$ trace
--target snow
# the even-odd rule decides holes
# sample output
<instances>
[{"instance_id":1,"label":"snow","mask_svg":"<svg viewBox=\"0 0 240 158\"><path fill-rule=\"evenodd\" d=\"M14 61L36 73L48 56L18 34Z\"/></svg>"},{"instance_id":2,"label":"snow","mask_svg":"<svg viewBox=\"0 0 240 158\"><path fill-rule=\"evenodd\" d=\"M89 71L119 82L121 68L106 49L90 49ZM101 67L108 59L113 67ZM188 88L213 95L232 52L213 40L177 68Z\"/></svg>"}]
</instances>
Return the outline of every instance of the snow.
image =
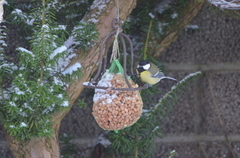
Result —
<instances>
[{"instance_id":1,"label":"snow","mask_svg":"<svg viewBox=\"0 0 240 158\"><path fill-rule=\"evenodd\" d=\"M176 152L177 151L173 150L169 153L172 154Z\"/></svg>"},{"instance_id":2,"label":"snow","mask_svg":"<svg viewBox=\"0 0 240 158\"><path fill-rule=\"evenodd\" d=\"M15 103L11 101L10 103L9 101L10 106L16 106L16 104Z\"/></svg>"},{"instance_id":3,"label":"snow","mask_svg":"<svg viewBox=\"0 0 240 158\"><path fill-rule=\"evenodd\" d=\"M164 1L160 1L162 2L158 4L154 10L161 14L169 7L169 4L174 0L162 0Z\"/></svg>"},{"instance_id":4,"label":"snow","mask_svg":"<svg viewBox=\"0 0 240 158\"><path fill-rule=\"evenodd\" d=\"M63 94L58 94L58 96L57 97L61 99L62 97L63 99Z\"/></svg>"},{"instance_id":5,"label":"snow","mask_svg":"<svg viewBox=\"0 0 240 158\"><path fill-rule=\"evenodd\" d=\"M61 72L62 71L63 71L68 64L69 64L72 58L76 56L76 54L72 54L64 58L60 58L58 62L58 66Z\"/></svg>"},{"instance_id":6,"label":"snow","mask_svg":"<svg viewBox=\"0 0 240 158\"><path fill-rule=\"evenodd\" d=\"M84 87L85 86L88 86L89 82L83 82Z\"/></svg>"},{"instance_id":7,"label":"snow","mask_svg":"<svg viewBox=\"0 0 240 158\"><path fill-rule=\"evenodd\" d=\"M4 47L8 46L7 45L4 40L0 40L0 44Z\"/></svg>"},{"instance_id":8,"label":"snow","mask_svg":"<svg viewBox=\"0 0 240 158\"><path fill-rule=\"evenodd\" d=\"M96 10L92 15L89 16L92 17L87 20L94 23L98 22L98 19L97 18L101 13L102 12L106 9L107 5L106 4L110 1L108 0L94 0L94 1L90 8L92 10L97 8L97 12Z\"/></svg>"},{"instance_id":9,"label":"snow","mask_svg":"<svg viewBox=\"0 0 240 158\"><path fill-rule=\"evenodd\" d=\"M57 0L53 0L49 3L47 3L47 7L49 8L53 8L58 11L67 6L64 4L59 3L59 1Z\"/></svg>"},{"instance_id":10,"label":"snow","mask_svg":"<svg viewBox=\"0 0 240 158\"><path fill-rule=\"evenodd\" d=\"M63 86L64 85L63 82L56 77L54 75L53 80L54 78L54 84L57 85Z\"/></svg>"},{"instance_id":11,"label":"snow","mask_svg":"<svg viewBox=\"0 0 240 158\"><path fill-rule=\"evenodd\" d=\"M102 98L106 98L105 100L107 104L111 103L114 98L117 98L117 95L118 91L115 92L117 93L111 94L105 92L108 90L100 89L95 89L95 93L93 99L94 102L96 102L100 99ZM100 81L99 81L97 86L106 87L112 87L111 81L113 78L114 77L113 74L108 73L108 70L107 70L102 77ZM103 103L105 103L104 101Z\"/></svg>"},{"instance_id":12,"label":"snow","mask_svg":"<svg viewBox=\"0 0 240 158\"><path fill-rule=\"evenodd\" d=\"M72 58L73 58L78 55L74 54L71 54L72 53L73 53L75 49L74 50L74 45L75 45L78 43L74 41L74 37L72 36L71 36L64 42L64 46L61 46L63 47L59 50L63 49L67 49L64 51L66 51L70 54L68 55L63 58L60 58L58 62L58 69L59 67L60 71L63 71L65 72L63 73L67 73L67 71L66 71L67 69L64 71L65 67L66 69L66 66L68 66ZM80 66L81 68L81 66L79 63L76 65L74 66ZM70 70L69 67L68 70Z\"/></svg>"},{"instance_id":13,"label":"snow","mask_svg":"<svg viewBox=\"0 0 240 158\"><path fill-rule=\"evenodd\" d=\"M60 105L64 107L65 107L69 106L69 102L67 101L62 101L64 102Z\"/></svg>"},{"instance_id":14,"label":"snow","mask_svg":"<svg viewBox=\"0 0 240 158\"><path fill-rule=\"evenodd\" d=\"M1 65L0 64L0 69L5 68L10 68L14 70L17 70L17 66L16 66L12 63L5 63ZM11 72L12 74L12 71Z\"/></svg>"},{"instance_id":15,"label":"snow","mask_svg":"<svg viewBox=\"0 0 240 158\"><path fill-rule=\"evenodd\" d=\"M59 26L53 29L57 30L66 30L66 25L58 25Z\"/></svg>"},{"instance_id":16,"label":"snow","mask_svg":"<svg viewBox=\"0 0 240 158\"><path fill-rule=\"evenodd\" d=\"M149 13L149 16L153 19L156 17L151 13Z\"/></svg>"},{"instance_id":17,"label":"snow","mask_svg":"<svg viewBox=\"0 0 240 158\"><path fill-rule=\"evenodd\" d=\"M17 87L15 87L14 90L16 94L21 95L23 95L26 94Z\"/></svg>"},{"instance_id":18,"label":"snow","mask_svg":"<svg viewBox=\"0 0 240 158\"><path fill-rule=\"evenodd\" d=\"M74 41L74 40L73 36L70 36L64 43L64 45L68 48L73 45Z\"/></svg>"},{"instance_id":19,"label":"snow","mask_svg":"<svg viewBox=\"0 0 240 158\"><path fill-rule=\"evenodd\" d=\"M151 131L154 132L160 128L161 127L157 126Z\"/></svg>"},{"instance_id":20,"label":"snow","mask_svg":"<svg viewBox=\"0 0 240 158\"><path fill-rule=\"evenodd\" d=\"M195 76L202 73L200 72L202 71L198 71L194 73L192 73L190 74L180 81L178 83L176 86L172 86L171 90L175 90L177 86L183 82L184 82L188 79L193 76Z\"/></svg>"},{"instance_id":21,"label":"snow","mask_svg":"<svg viewBox=\"0 0 240 158\"><path fill-rule=\"evenodd\" d=\"M13 125L8 126L11 128L17 128Z\"/></svg>"},{"instance_id":22,"label":"snow","mask_svg":"<svg viewBox=\"0 0 240 158\"><path fill-rule=\"evenodd\" d=\"M68 68L62 72L63 75L67 75L67 74L71 75L74 71L76 71L81 68L82 68L81 64L77 62L78 63L76 63Z\"/></svg>"},{"instance_id":23,"label":"snow","mask_svg":"<svg viewBox=\"0 0 240 158\"><path fill-rule=\"evenodd\" d=\"M158 104L156 104L153 110L157 109L157 107L161 105L162 101L163 100L168 97L169 97L169 93L170 93L176 89L177 89L177 88L180 83L181 85L183 81L184 82L188 79L193 76L195 76L202 73L200 72L202 71L198 71L194 73L192 73L190 74L183 79L176 84L178 85L172 86L171 91L170 91L167 93L160 99Z\"/></svg>"},{"instance_id":24,"label":"snow","mask_svg":"<svg viewBox=\"0 0 240 158\"><path fill-rule=\"evenodd\" d=\"M114 77L113 74L109 73L108 70L104 73L104 74L101 79L98 83L98 86L107 87L111 87L112 86L111 81L113 78ZM103 90L100 89L96 89L96 92L101 91Z\"/></svg>"},{"instance_id":25,"label":"snow","mask_svg":"<svg viewBox=\"0 0 240 158\"><path fill-rule=\"evenodd\" d=\"M88 20L89 22L96 23L98 22L98 20L94 18L92 18Z\"/></svg>"},{"instance_id":26,"label":"snow","mask_svg":"<svg viewBox=\"0 0 240 158\"><path fill-rule=\"evenodd\" d=\"M34 111L29 105L28 107L28 103L24 103L23 107L32 111Z\"/></svg>"},{"instance_id":27,"label":"snow","mask_svg":"<svg viewBox=\"0 0 240 158\"><path fill-rule=\"evenodd\" d=\"M159 26L158 30L160 34L164 34L163 29L164 27L168 25L168 23L164 23L158 22L158 28Z\"/></svg>"},{"instance_id":28,"label":"snow","mask_svg":"<svg viewBox=\"0 0 240 158\"><path fill-rule=\"evenodd\" d=\"M48 107L42 111L42 114L47 114L55 109L52 107Z\"/></svg>"},{"instance_id":29,"label":"snow","mask_svg":"<svg viewBox=\"0 0 240 158\"><path fill-rule=\"evenodd\" d=\"M150 110L144 109L142 109L142 113L146 113L150 112Z\"/></svg>"},{"instance_id":30,"label":"snow","mask_svg":"<svg viewBox=\"0 0 240 158\"><path fill-rule=\"evenodd\" d=\"M45 25L42 25L42 29L46 29L49 30L50 29L48 25L47 24L43 24Z\"/></svg>"},{"instance_id":31,"label":"snow","mask_svg":"<svg viewBox=\"0 0 240 158\"><path fill-rule=\"evenodd\" d=\"M31 19L26 19L25 22L29 25L33 25L35 20L37 19L33 18Z\"/></svg>"},{"instance_id":32,"label":"snow","mask_svg":"<svg viewBox=\"0 0 240 158\"><path fill-rule=\"evenodd\" d=\"M117 95L115 94L111 95L107 93L106 94L102 93L104 92L98 93L97 94L95 89L95 93L93 98L93 102L97 102L99 99L104 98L105 98L105 101L101 102L104 104L106 103L109 104L113 102L111 101L115 98L117 98ZM101 90L105 92L107 90Z\"/></svg>"},{"instance_id":33,"label":"snow","mask_svg":"<svg viewBox=\"0 0 240 158\"><path fill-rule=\"evenodd\" d=\"M33 57L35 57L35 55L33 54L34 53L22 47L19 47L16 49L22 52L26 53L32 56Z\"/></svg>"},{"instance_id":34,"label":"snow","mask_svg":"<svg viewBox=\"0 0 240 158\"><path fill-rule=\"evenodd\" d=\"M217 7L224 8L222 9L227 9L240 10L240 5L239 0L231 0L233 1L221 0L222 1L218 0L208 0L209 2Z\"/></svg>"},{"instance_id":35,"label":"snow","mask_svg":"<svg viewBox=\"0 0 240 158\"><path fill-rule=\"evenodd\" d=\"M106 138L105 139L103 132L98 138L97 144L101 144L105 147L109 146L110 144L111 146L111 142Z\"/></svg>"},{"instance_id":36,"label":"snow","mask_svg":"<svg viewBox=\"0 0 240 158\"><path fill-rule=\"evenodd\" d=\"M11 13L22 14L22 11L20 9L16 9Z\"/></svg>"},{"instance_id":37,"label":"snow","mask_svg":"<svg viewBox=\"0 0 240 158\"><path fill-rule=\"evenodd\" d=\"M173 13L171 16L172 19L174 19L178 17L178 14L177 13Z\"/></svg>"},{"instance_id":38,"label":"snow","mask_svg":"<svg viewBox=\"0 0 240 158\"><path fill-rule=\"evenodd\" d=\"M52 54L50 55L50 59L52 59L58 54L62 53L67 50L67 48L64 44L63 46L56 48Z\"/></svg>"},{"instance_id":39,"label":"snow","mask_svg":"<svg viewBox=\"0 0 240 158\"><path fill-rule=\"evenodd\" d=\"M94 1L91 6L90 9L93 10L93 9L98 8L100 12L101 11L104 9L105 9L106 5L107 2L108 4L109 0L94 0Z\"/></svg>"},{"instance_id":40,"label":"snow","mask_svg":"<svg viewBox=\"0 0 240 158\"><path fill-rule=\"evenodd\" d=\"M22 111L24 110L23 109L19 109L19 111L21 112L17 113L23 117L28 117L27 113Z\"/></svg>"},{"instance_id":41,"label":"snow","mask_svg":"<svg viewBox=\"0 0 240 158\"><path fill-rule=\"evenodd\" d=\"M21 122L20 127L27 127L26 123L25 122Z\"/></svg>"},{"instance_id":42,"label":"snow","mask_svg":"<svg viewBox=\"0 0 240 158\"><path fill-rule=\"evenodd\" d=\"M185 31L187 31L189 29L199 29L199 26L197 25L188 25L185 27Z\"/></svg>"}]
</instances>

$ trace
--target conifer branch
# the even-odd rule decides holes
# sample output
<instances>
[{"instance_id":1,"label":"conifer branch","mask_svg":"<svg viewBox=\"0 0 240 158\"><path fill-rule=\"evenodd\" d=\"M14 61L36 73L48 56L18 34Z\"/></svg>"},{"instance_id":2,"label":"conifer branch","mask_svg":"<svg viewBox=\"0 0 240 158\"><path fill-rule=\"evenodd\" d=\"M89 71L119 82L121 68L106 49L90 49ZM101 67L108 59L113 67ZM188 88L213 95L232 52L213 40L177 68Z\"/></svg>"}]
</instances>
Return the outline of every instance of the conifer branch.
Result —
<instances>
[{"instance_id":1,"label":"conifer branch","mask_svg":"<svg viewBox=\"0 0 240 158\"><path fill-rule=\"evenodd\" d=\"M159 101L159 103L155 105L155 106L151 111L152 113L156 113L159 109L159 107L163 106L165 104L170 100L173 99L177 92L182 89L185 85L189 83L189 81L193 80L193 79L202 74L199 70L198 72L192 73L187 76L177 83L177 85L173 86L170 91L163 96Z\"/></svg>"}]
</instances>

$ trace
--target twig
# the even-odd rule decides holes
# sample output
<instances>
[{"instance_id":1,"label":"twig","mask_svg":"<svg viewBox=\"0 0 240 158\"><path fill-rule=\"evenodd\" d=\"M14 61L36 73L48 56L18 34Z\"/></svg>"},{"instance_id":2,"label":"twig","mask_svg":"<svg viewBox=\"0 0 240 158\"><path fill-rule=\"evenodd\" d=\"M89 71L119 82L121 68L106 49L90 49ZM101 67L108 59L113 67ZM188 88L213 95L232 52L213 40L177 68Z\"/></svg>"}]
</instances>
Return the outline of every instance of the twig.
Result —
<instances>
[{"instance_id":1,"label":"twig","mask_svg":"<svg viewBox=\"0 0 240 158\"><path fill-rule=\"evenodd\" d=\"M134 158L138 158L138 146L136 144L135 149L135 151ZM136 137L136 141L138 141L138 134Z\"/></svg>"},{"instance_id":2,"label":"twig","mask_svg":"<svg viewBox=\"0 0 240 158\"><path fill-rule=\"evenodd\" d=\"M220 111L216 103L214 94L213 93L212 84L210 79L209 78L209 82L210 92L213 100L213 104L216 110L217 115L220 125L226 141L228 147L232 154L233 158L237 158L235 154L231 145L231 142L229 141L227 132L225 128L224 129L224 124L222 118L221 120Z\"/></svg>"},{"instance_id":3,"label":"twig","mask_svg":"<svg viewBox=\"0 0 240 158\"><path fill-rule=\"evenodd\" d=\"M201 150L202 150L205 157L205 158L209 158L205 150L201 144L202 143L199 143Z\"/></svg>"}]
</instances>

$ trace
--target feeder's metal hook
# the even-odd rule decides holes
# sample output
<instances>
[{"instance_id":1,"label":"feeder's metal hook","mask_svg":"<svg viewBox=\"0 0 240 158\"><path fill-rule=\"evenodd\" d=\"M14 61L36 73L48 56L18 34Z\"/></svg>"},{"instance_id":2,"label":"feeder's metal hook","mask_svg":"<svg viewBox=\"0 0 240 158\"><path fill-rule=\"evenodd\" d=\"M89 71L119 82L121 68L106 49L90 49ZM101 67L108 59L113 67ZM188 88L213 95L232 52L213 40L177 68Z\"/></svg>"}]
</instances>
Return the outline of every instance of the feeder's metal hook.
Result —
<instances>
[{"instance_id":1,"label":"feeder's metal hook","mask_svg":"<svg viewBox=\"0 0 240 158\"><path fill-rule=\"evenodd\" d=\"M103 41L100 46L99 59L99 66L96 75L92 79L85 87L89 88L100 89L105 89L123 91L129 91L142 90L148 88L148 85L146 84L144 85L139 79L136 75L133 70L133 60L134 62L133 53L133 46L131 41L129 37L120 30L122 26L122 21L118 18L116 18L112 20L111 25L114 30L114 31L107 35ZM97 86L97 85L100 75L106 71L107 59L107 54L109 46L109 42L111 41L112 43L112 39L111 39L114 35L118 37L115 38L119 37L122 44L123 52L123 59L124 79L128 86L128 88L121 88L107 87ZM130 75L128 76L134 77L138 83L141 87L135 88L132 87L128 80L127 69L127 56L126 45L125 38L129 44L130 48ZM104 62L103 61L103 56L105 53Z\"/></svg>"}]
</instances>

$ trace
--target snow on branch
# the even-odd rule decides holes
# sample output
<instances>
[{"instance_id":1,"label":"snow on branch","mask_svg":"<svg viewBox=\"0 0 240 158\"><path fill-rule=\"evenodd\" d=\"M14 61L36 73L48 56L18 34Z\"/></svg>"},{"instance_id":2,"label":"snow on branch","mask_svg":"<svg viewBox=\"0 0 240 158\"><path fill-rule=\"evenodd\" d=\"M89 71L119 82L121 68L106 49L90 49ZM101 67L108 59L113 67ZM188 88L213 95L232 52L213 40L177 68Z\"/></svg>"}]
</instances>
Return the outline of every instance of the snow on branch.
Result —
<instances>
[{"instance_id":1,"label":"snow on branch","mask_svg":"<svg viewBox=\"0 0 240 158\"><path fill-rule=\"evenodd\" d=\"M194 78L202 74L200 71L196 71L198 72L192 73L190 74L177 83L177 85L173 86L170 91L163 96L159 101L159 103L155 105L155 106L152 110L152 112L154 112L158 110L160 106L161 106L166 103L167 103L168 100L172 98L174 98L174 96L179 89L182 89L183 86L187 84L185 83L187 83Z\"/></svg>"},{"instance_id":2,"label":"snow on branch","mask_svg":"<svg viewBox=\"0 0 240 158\"><path fill-rule=\"evenodd\" d=\"M3 19L3 11L4 13L3 7L5 0L0 0L0 24Z\"/></svg>"},{"instance_id":3,"label":"snow on branch","mask_svg":"<svg viewBox=\"0 0 240 158\"><path fill-rule=\"evenodd\" d=\"M224 9L240 10L240 1L238 0L208 0L210 3L217 7Z\"/></svg>"}]
</instances>

